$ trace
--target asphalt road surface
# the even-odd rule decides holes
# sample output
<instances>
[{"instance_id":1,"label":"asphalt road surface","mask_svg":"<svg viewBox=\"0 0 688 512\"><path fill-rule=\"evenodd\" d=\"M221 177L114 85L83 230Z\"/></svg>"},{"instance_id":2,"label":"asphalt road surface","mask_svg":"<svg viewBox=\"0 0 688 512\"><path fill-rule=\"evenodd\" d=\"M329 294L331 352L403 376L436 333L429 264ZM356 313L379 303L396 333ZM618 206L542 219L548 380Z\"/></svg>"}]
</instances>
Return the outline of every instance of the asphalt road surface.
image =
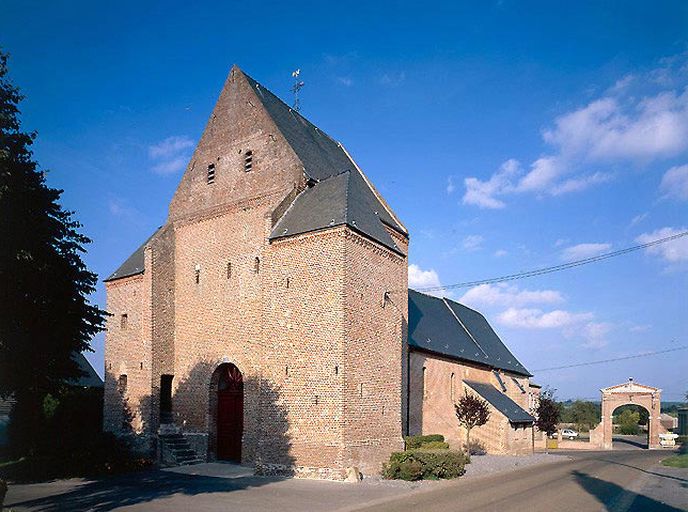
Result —
<instances>
[{"instance_id":1,"label":"asphalt road surface","mask_svg":"<svg viewBox=\"0 0 688 512\"><path fill-rule=\"evenodd\" d=\"M688 510L688 471L665 468L656 464L670 454L666 452L642 450L620 450L607 452L567 453L573 459L566 462L525 469L510 473L469 481L457 481L428 492L418 493L361 510L369 512L396 512L407 511L440 512L482 511L575 512L601 511L616 512L671 512Z\"/></svg>"}]
</instances>

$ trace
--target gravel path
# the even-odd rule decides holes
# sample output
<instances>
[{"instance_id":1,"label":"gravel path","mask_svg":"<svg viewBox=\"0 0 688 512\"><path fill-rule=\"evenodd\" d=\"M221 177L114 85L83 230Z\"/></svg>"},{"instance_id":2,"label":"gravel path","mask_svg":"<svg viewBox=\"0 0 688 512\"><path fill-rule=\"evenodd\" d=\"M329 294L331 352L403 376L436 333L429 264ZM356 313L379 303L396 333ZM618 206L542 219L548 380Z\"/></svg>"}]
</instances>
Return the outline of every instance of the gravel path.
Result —
<instances>
[{"instance_id":1,"label":"gravel path","mask_svg":"<svg viewBox=\"0 0 688 512\"><path fill-rule=\"evenodd\" d=\"M466 472L459 480L471 479L500 472L507 472L535 465L570 460L568 456L537 453L537 454L519 456L499 455L472 455L470 464L466 465ZM362 484L374 486L380 485L405 489L414 489L438 486L456 480L430 481L422 481L410 482L399 480L386 480L377 475L365 475Z\"/></svg>"},{"instance_id":2,"label":"gravel path","mask_svg":"<svg viewBox=\"0 0 688 512\"><path fill-rule=\"evenodd\" d=\"M496 455L473 455L471 458L471 463L466 466L466 474L461 478L472 478L504 471L514 470L529 466L546 463L564 461L570 459L567 456L559 455L536 453L536 454L520 456Z\"/></svg>"}]
</instances>

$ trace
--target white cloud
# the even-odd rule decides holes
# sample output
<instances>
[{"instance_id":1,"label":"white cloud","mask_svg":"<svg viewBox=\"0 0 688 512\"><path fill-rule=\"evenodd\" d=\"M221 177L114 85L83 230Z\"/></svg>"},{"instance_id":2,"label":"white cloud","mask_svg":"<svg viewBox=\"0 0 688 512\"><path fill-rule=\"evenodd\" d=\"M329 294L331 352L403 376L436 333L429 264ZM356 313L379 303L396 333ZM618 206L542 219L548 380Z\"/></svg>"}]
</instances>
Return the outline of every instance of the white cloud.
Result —
<instances>
[{"instance_id":1,"label":"white cloud","mask_svg":"<svg viewBox=\"0 0 688 512\"><path fill-rule=\"evenodd\" d=\"M644 213L634 216L630 223L629 227L632 227L638 224L647 218L649 214L648 212L644 212Z\"/></svg>"},{"instance_id":2,"label":"white cloud","mask_svg":"<svg viewBox=\"0 0 688 512\"><path fill-rule=\"evenodd\" d=\"M408 268L408 286L415 289L440 287L442 286L437 272L433 269L427 270L422 270L417 264L411 264Z\"/></svg>"},{"instance_id":3,"label":"white cloud","mask_svg":"<svg viewBox=\"0 0 688 512\"><path fill-rule=\"evenodd\" d=\"M618 81L600 97L579 108L564 113L554 119L551 126L542 133L543 140L551 149L534 160L526 171L520 165L511 169L500 168L485 181L472 176L464 179L465 191L462 203L485 208L497 209L506 207L504 196L527 193L556 196L581 191L612 180L615 175L606 171L590 172L589 167L627 163L643 165L653 161L674 157L688 150L688 57L686 53L663 61L660 67L642 75L628 75ZM673 195L684 199L688 198L688 169L674 168L665 175L663 185Z\"/></svg>"},{"instance_id":4,"label":"white cloud","mask_svg":"<svg viewBox=\"0 0 688 512\"><path fill-rule=\"evenodd\" d=\"M485 238L480 235L468 235L463 239L462 244L463 249L467 251L474 251L480 249Z\"/></svg>"},{"instance_id":5,"label":"white cloud","mask_svg":"<svg viewBox=\"0 0 688 512\"><path fill-rule=\"evenodd\" d=\"M676 263L688 261L688 235L680 238L645 249L646 253L659 256L670 263ZM674 228L670 227L665 227L649 233L643 233L634 240L641 244L645 244L661 238L669 237L683 232L688 231L687 227Z\"/></svg>"},{"instance_id":6,"label":"white cloud","mask_svg":"<svg viewBox=\"0 0 688 512\"><path fill-rule=\"evenodd\" d=\"M587 258L599 255L609 251L612 246L610 243L584 243L565 248L562 252L561 258L566 261L573 261Z\"/></svg>"},{"instance_id":7,"label":"white cloud","mask_svg":"<svg viewBox=\"0 0 688 512\"><path fill-rule=\"evenodd\" d=\"M496 285L485 284L474 287L469 290L461 297L460 302L476 307L485 305L494 306L518 307L531 304L551 304L565 301L560 292L553 290L521 290L515 285L509 285L505 283L495 284Z\"/></svg>"},{"instance_id":8,"label":"white cloud","mask_svg":"<svg viewBox=\"0 0 688 512\"><path fill-rule=\"evenodd\" d=\"M688 164L670 168L664 175L661 181L660 190L667 196L685 200L688 200Z\"/></svg>"},{"instance_id":9,"label":"white cloud","mask_svg":"<svg viewBox=\"0 0 688 512\"><path fill-rule=\"evenodd\" d=\"M156 144L149 146L148 150L150 158L155 159L161 159L173 157L180 152L193 146L194 144L192 140L184 136L171 136Z\"/></svg>"},{"instance_id":10,"label":"white cloud","mask_svg":"<svg viewBox=\"0 0 688 512\"><path fill-rule=\"evenodd\" d=\"M601 322L588 322L582 329L580 332L584 339L583 347L593 349L597 349L602 348L608 344L606 337L613 327L612 324Z\"/></svg>"},{"instance_id":11,"label":"white cloud","mask_svg":"<svg viewBox=\"0 0 688 512\"><path fill-rule=\"evenodd\" d=\"M498 321L506 326L519 328L532 329L547 329L568 327L572 325L591 320L594 316L590 313L573 313L563 310L556 310L545 312L540 309L534 308L522 308L510 307L498 316Z\"/></svg>"},{"instance_id":12,"label":"white cloud","mask_svg":"<svg viewBox=\"0 0 688 512\"><path fill-rule=\"evenodd\" d=\"M560 154L568 158L575 156L588 161L629 160L639 159L643 161L674 156L688 148L688 92L662 91L653 96L643 97L634 101L629 97L627 103L618 98L608 97L593 101L584 107L558 117L555 121L555 127L543 133L544 140L559 149Z\"/></svg>"},{"instance_id":13,"label":"white cloud","mask_svg":"<svg viewBox=\"0 0 688 512\"><path fill-rule=\"evenodd\" d=\"M452 194L455 190L455 183L454 185L452 176L449 176L447 180L447 184L446 189L447 194Z\"/></svg>"},{"instance_id":14,"label":"white cloud","mask_svg":"<svg viewBox=\"0 0 688 512\"><path fill-rule=\"evenodd\" d=\"M163 140L156 144L149 146L148 150L149 158L156 163L152 167L153 172L163 175L176 173L184 169L189 161L190 155L188 150L194 146L194 142L190 139L184 136L172 136Z\"/></svg>"},{"instance_id":15,"label":"white cloud","mask_svg":"<svg viewBox=\"0 0 688 512\"><path fill-rule=\"evenodd\" d=\"M346 87L351 87L354 83L353 79L347 76L342 76L336 78L337 83Z\"/></svg>"},{"instance_id":16,"label":"white cloud","mask_svg":"<svg viewBox=\"0 0 688 512\"><path fill-rule=\"evenodd\" d=\"M503 249L498 249L500 250L496 250L494 254L495 257L500 258L508 255L508 251L507 251Z\"/></svg>"},{"instance_id":17,"label":"white cloud","mask_svg":"<svg viewBox=\"0 0 688 512\"><path fill-rule=\"evenodd\" d=\"M478 206L481 208L494 209L504 208L505 203L494 196L507 194L514 189L513 179L521 173L521 168L519 163L516 159L511 159L506 161L501 165L499 170L487 181L482 181L473 177L466 178L464 181L466 191L463 197L463 203Z\"/></svg>"},{"instance_id":18,"label":"white cloud","mask_svg":"<svg viewBox=\"0 0 688 512\"><path fill-rule=\"evenodd\" d=\"M550 193L554 196L556 196L572 192L578 192L586 189L592 186L608 182L612 180L614 176L610 173L595 172L597 173L569 179L551 188Z\"/></svg>"}]
</instances>

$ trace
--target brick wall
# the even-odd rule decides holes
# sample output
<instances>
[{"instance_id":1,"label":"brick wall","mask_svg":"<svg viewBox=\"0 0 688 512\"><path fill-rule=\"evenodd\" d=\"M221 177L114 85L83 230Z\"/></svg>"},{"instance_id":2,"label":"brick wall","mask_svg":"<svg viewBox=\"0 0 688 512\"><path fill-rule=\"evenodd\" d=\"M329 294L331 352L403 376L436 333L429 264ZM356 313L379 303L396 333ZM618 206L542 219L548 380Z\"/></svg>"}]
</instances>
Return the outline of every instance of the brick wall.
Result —
<instances>
[{"instance_id":1,"label":"brick wall","mask_svg":"<svg viewBox=\"0 0 688 512\"><path fill-rule=\"evenodd\" d=\"M466 391L472 392L462 381L467 380L488 383L501 390L499 383L491 370L467 363L462 363L417 351L411 351L410 364L410 404L409 431L411 435L436 433L443 434L449 444L457 448L464 445L466 437L465 429L459 427L454 413L453 402L458 400ZM506 453L519 454L532 452L532 428L514 429L506 418L490 405L491 414L487 424L472 430L470 439L480 442L489 453ZM527 391L528 387L528 378L514 374L503 372L502 379L507 388L506 395L528 411L528 395L521 392L511 379L513 376Z\"/></svg>"},{"instance_id":2,"label":"brick wall","mask_svg":"<svg viewBox=\"0 0 688 512\"><path fill-rule=\"evenodd\" d=\"M144 304L147 299L144 277L140 275L107 283L107 310L112 316L108 317L106 328L105 357L104 430L119 433L127 432L139 436L146 436L150 414L150 391L151 357L150 339L145 330L148 320ZM124 407L128 407L133 417L130 430L123 427ZM121 389L120 380L121 376L126 376L126 389ZM122 315L126 315L126 322L122 320Z\"/></svg>"}]
</instances>

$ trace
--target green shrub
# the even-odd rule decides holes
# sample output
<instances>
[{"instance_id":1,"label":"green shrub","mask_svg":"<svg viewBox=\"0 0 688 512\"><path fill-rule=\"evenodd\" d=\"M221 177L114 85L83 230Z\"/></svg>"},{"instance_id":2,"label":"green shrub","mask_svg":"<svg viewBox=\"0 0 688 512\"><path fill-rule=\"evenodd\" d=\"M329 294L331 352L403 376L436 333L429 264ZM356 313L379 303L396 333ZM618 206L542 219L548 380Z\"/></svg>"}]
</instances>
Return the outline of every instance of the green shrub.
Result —
<instances>
[{"instance_id":1,"label":"green shrub","mask_svg":"<svg viewBox=\"0 0 688 512\"><path fill-rule=\"evenodd\" d=\"M409 436L405 437L406 450L411 450L419 448L424 444L432 442L444 442L444 436L439 434L433 434L429 435L423 435Z\"/></svg>"},{"instance_id":2,"label":"green shrub","mask_svg":"<svg viewBox=\"0 0 688 512\"><path fill-rule=\"evenodd\" d=\"M619 433L623 435L638 435L640 432L639 426L636 424L622 424L619 428Z\"/></svg>"},{"instance_id":3,"label":"green shrub","mask_svg":"<svg viewBox=\"0 0 688 512\"><path fill-rule=\"evenodd\" d=\"M433 441L427 442L422 444L418 449L427 450L445 450L449 449L449 444L445 442L441 441Z\"/></svg>"},{"instance_id":4,"label":"green shrub","mask_svg":"<svg viewBox=\"0 0 688 512\"><path fill-rule=\"evenodd\" d=\"M465 471L464 467L467 461L466 456L460 451L444 449L440 450L413 450L391 453L390 462L383 467L383 476L388 479L418 480L423 479L450 479L460 477Z\"/></svg>"}]
</instances>

